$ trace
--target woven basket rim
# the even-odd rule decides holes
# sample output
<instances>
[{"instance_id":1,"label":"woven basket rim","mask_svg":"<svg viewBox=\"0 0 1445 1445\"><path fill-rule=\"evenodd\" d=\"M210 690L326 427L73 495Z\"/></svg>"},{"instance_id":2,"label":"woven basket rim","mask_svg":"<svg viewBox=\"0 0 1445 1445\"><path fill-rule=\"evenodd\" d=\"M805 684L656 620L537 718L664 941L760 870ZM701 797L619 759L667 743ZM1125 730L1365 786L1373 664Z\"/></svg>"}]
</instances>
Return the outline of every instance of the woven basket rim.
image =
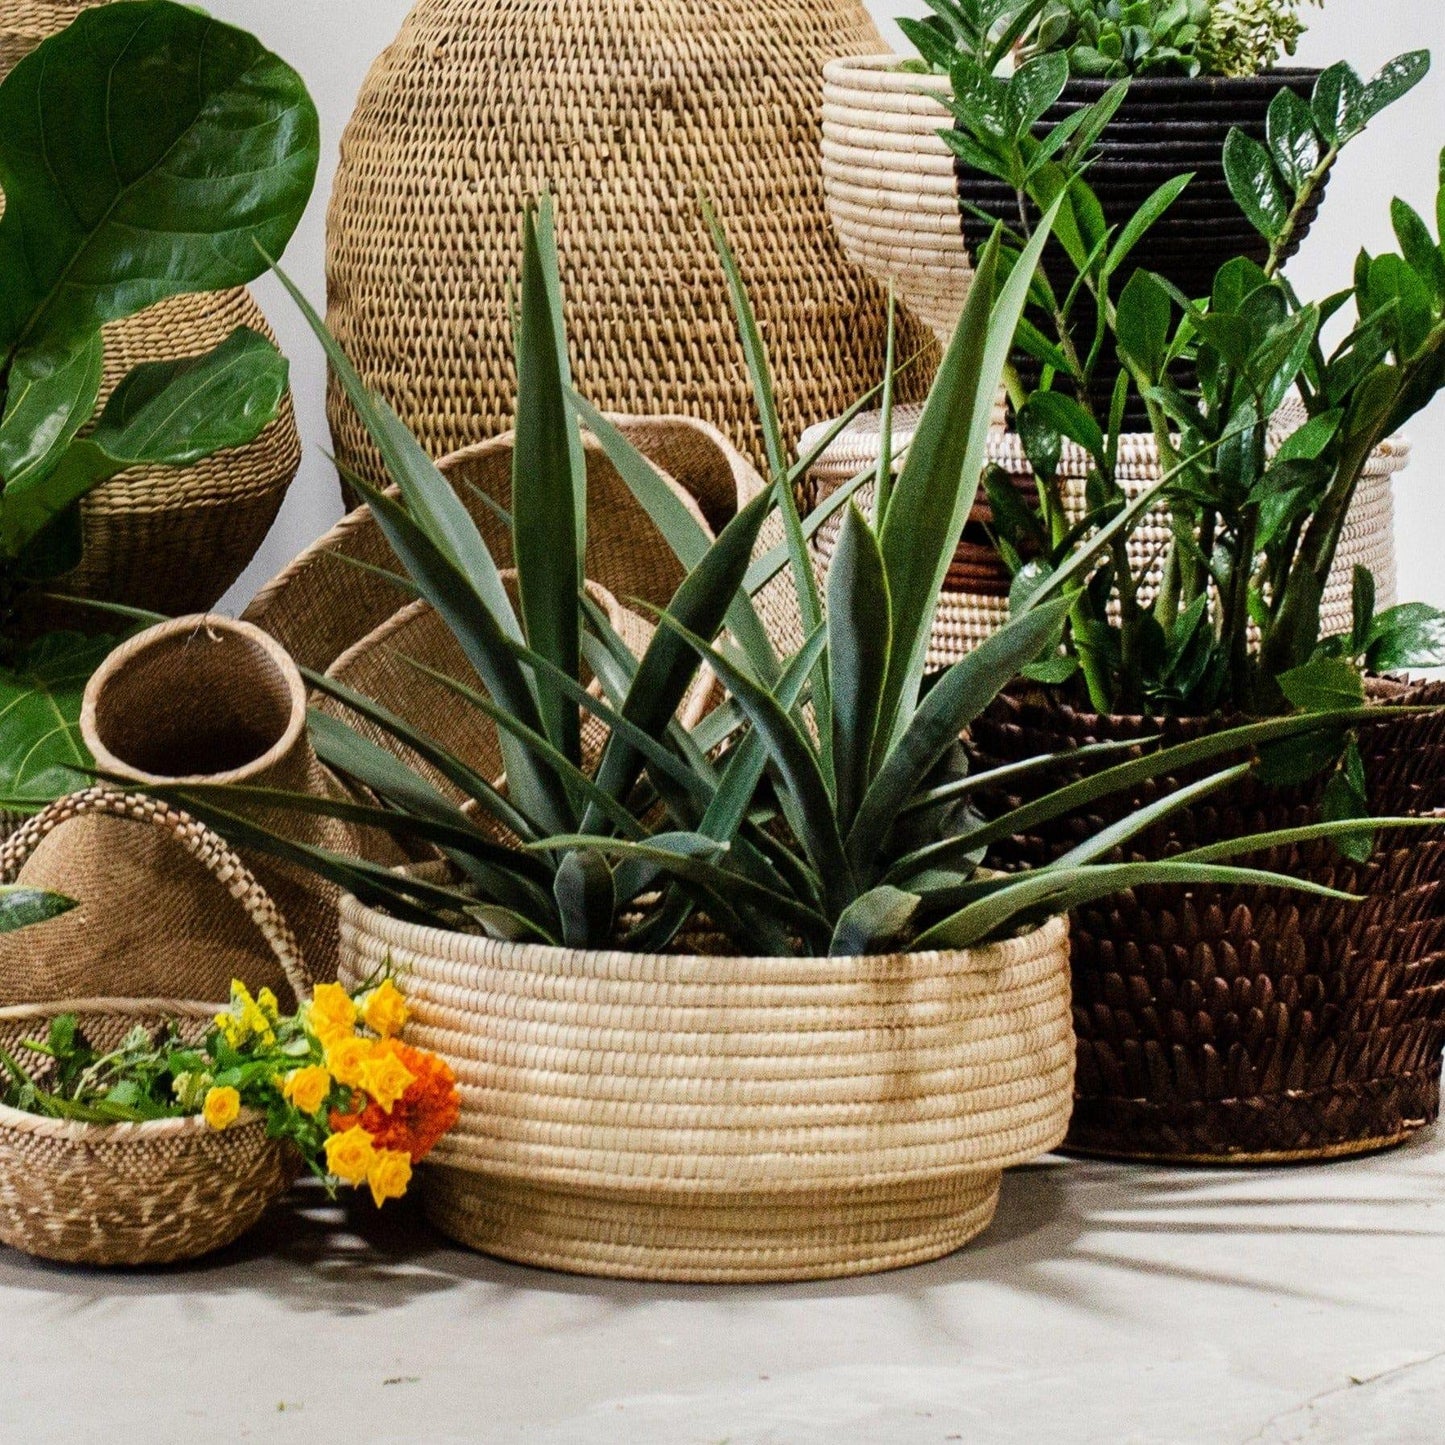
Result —
<instances>
[{"instance_id":1,"label":"woven basket rim","mask_svg":"<svg viewBox=\"0 0 1445 1445\"><path fill-rule=\"evenodd\" d=\"M1062 914L1019 936L979 948L930 950L871 955L823 956L775 956L738 954L641 953L624 949L574 949L542 943L516 943L398 920L344 892L339 905L343 923L366 929L398 947L424 955L440 943L467 952L486 950L494 960L517 963L528 957L540 957L555 965L554 972L567 965L573 971L600 972L619 957L631 960L634 974L652 970L670 974L685 966L716 967L720 962L754 964L769 971L769 976L780 983L782 970L791 969L814 975L841 972L848 967L906 956L917 967L954 963L956 972L989 972L1005 966L1017 956L1067 945L1068 921Z\"/></svg>"},{"instance_id":2,"label":"woven basket rim","mask_svg":"<svg viewBox=\"0 0 1445 1445\"><path fill-rule=\"evenodd\" d=\"M98 1124L44 1117L0 1103L0 1131L25 1134L64 1142L115 1145L161 1142L179 1137L215 1133L200 1114L136 1123ZM0 1007L0 1023L22 1022L29 1019L50 1020L62 1014L126 1016L169 1015L185 1018L208 1018L225 1009L225 1004L173 999L86 998ZM257 1110L245 1108L226 1132L249 1125L264 1124L265 1116Z\"/></svg>"},{"instance_id":3,"label":"woven basket rim","mask_svg":"<svg viewBox=\"0 0 1445 1445\"><path fill-rule=\"evenodd\" d=\"M836 84L843 81L860 81L879 90L911 90L916 93L919 86L927 86L935 93L941 95L950 91L951 85L949 78L928 72L903 71L898 67L910 57L889 51L860 56L842 56L826 62L823 72L825 84Z\"/></svg>"}]
</instances>

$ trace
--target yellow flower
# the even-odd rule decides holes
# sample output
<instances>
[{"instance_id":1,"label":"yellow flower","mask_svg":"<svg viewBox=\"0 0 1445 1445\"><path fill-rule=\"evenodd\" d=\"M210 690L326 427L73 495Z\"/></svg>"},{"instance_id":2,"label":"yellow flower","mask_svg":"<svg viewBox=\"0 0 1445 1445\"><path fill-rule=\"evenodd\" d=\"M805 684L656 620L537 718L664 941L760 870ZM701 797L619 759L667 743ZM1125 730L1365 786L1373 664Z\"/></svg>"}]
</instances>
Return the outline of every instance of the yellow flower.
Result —
<instances>
[{"instance_id":1,"label":"yellow flower","mask_svg":"<svg viewBox=\"0 0 1445 1445\"><path fill-rule=\"evenodd\" d=\"M329 1047L334 1041L353 1035L357 1016L355 1004L339 984L326 983L316 986L308 1012L308 1025L322 1044Z\"/></svg>"},{"instance_id":2,"label":"yellow flower","mask_svg":"<svg viewBox=\"0 0 1445 1445\"><path fill-rule=\"evenodd\" d=\"M257 1006L270 1024L275 1025L280 1021L279 1003L275 994L269 987L264 987L257 993L256 1000Z\"/></svg>"},{"instance_id":3,"label":"yellow flower","mask_svg":"<svg viewBox=\"0 0 1445 1445\"><path fill-rule=\"evenodd\" d=\"M370 1061L375 1050L375 1043L353 1035L339 1038L327 1044L325 1062L333 1077L342 1084L354 1088L364 1087L363 1078L364 1068Z\"/></svg>"},{"instance_id":4,"label":"yellow flower","mask_svg":"<svg viewBox=\"0 0 1445 1445\"><path fill-rule=\"evenodd\" d=\"M360 1069L360 1086L388 1114L414 1081L416 1077L396 1055L390 1052L376 1051Z\"/></svg>"},{"instance_id":5,"label":"yellow flower","mask_svg":"<svg viewBox=\"0 0 1445 1445\"><path fill-rule=\"evenodd\" d=\"M296 1070L286 1076L282 1084L283 1097L305 1114L315 1114L321 1109L332 1089L332 1076L324 1067L312 1065Z\"/></svg>"},{"instance_id":6,"label":"yellow flower","mask_svg":"<svg viewBox=\"0 0 1445 1445\"><path fill-rule=\"evenodd\" d=\"M406 1023L409 1011L402 993L391 980L387 979L381 985L366 996L363 1006L363 1015L366 1025L381 1037L391 1037L399 1033Z\"/></svg>"},{"instance_id":7,"label":"yellow flower","mask_svg":"<svg viewBox=\"0 0 1445 1445\"><path fill-rule=\"evenodd\" d=\"M226 1042L233 1048L239 1048L243 1040L244 1034L240 1020L230 1013L223 1013L216 1016L214 1021L217 1028Z\"/></svg>"},{"instance_id":8,"label":"yellow flower","mask_svg":"<svg viewBox=\"0 0 1445 1445\"><path fill-rule=\"evenodd\" d=\"M412 1177L412 1164L408 1152L393 1150L376 1150L365 1176L375 1204L379 1208L389 1199L403 1198Z\"/></svg>"},{"instance_id":9,"label":"yellow flower","mask_svg":"<svg viewBox=\"0 0 1445 1445\"><path fill-rule=\"evenodd\" d=\"M209 1127L218 1132L225 1130L237 1121L241 1108L241 1102L239 1092L233 1087L212 1087L206 1096L203 1108L204 1119Z\"/></svg>"},{"instance_id":10,"label":"yellow flower","mask_svg":"<svg viewBox=\"0 0 1445 1445\"><path fill-rule=\"evenodd\" d=\"M359 1185L365 1181L376 1157L376 1151L371 1136L359 1126L353 1126L343 1132L329 1136L325 1145L327 1168L332 1175L352 1185Z\"/></svg>"}]
</instances>

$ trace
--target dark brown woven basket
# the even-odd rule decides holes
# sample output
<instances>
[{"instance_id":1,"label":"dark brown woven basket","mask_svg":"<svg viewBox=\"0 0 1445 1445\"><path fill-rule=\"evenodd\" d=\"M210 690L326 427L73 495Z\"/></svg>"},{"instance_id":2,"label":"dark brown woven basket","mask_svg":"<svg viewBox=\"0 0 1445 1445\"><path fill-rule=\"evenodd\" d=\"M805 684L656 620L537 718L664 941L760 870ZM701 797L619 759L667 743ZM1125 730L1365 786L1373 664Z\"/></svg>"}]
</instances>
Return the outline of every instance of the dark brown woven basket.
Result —
<instances>
[{"instance_id":1,"label":"dark brown woven basket","mask_svg":"<svg viewBox=\"0 0 1445 1445\"><path fill-rule=\"evenodd\" d=\"M1074 1013L1078 1044L1077 1101L1067 1147L1078 1152L1135 1160L1257 1163L1325 1159L1395 1145L1438 1117L1445 1027L1445 832L1382 832L1375 855L1366 865L1350 864L1328 841L1256 855L1248 862L1363 895L1362 903L1331 901L1277 888L1143 888L1077 911L1073 917ZM1005 697L973 729L973 749L985 766L1096 742L1152 735L1177 743L1222 725L1216 720L1159 721L1081 714L1036 688ZM1445 712L1383 720L1360 729L1360 746L1376 815L1421 815L1445 809ZM1131 843L1118 860L1156 859L1205 843L1317 820L1321 785L1273 791L1252 779L1182 812ZM1198 772L1149 785L1073 819L1013 840L997 854L1007 865L1047 863L1105 825L1200 776ZM1409 704L1445 704L1445 685L1380 684L1376 697ZM994 813L1021 800L996 794L983 804Z\"/></svg>"}]
</instances>

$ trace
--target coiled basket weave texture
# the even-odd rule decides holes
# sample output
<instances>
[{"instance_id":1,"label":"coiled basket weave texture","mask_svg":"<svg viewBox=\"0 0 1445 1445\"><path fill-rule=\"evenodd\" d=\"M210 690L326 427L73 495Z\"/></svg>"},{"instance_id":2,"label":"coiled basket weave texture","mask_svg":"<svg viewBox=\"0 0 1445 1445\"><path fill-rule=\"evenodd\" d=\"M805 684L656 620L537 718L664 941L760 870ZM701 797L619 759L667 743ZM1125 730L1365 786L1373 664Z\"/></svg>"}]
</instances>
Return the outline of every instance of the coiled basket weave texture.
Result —
<instances>
[{"instance_id":1,"label":"coiled basket weave texture","mask_svg":"<svg viewBox=\"0 0 1445 1445\"><path fill-rule=\"evenodd\" d=\"M0 1241L27 1253L68 1263L107 1266L159 1265L198 1257L238 1240L294 1181L298 1164L287 1144L267 1138L264 1116L247 1110L227 1131L217 1133L198 1117L102 1126L52 1119L0 1105ZM292 935L271 900L230 848L196 821L155 801L96 789L63 800L32 821L0 851L0 881L13 881L26 857L50 831L81 815L100 814L162 829L213 874L246 912L300 999L310 997L311 979ZM44 1037L53 1018L73 1012L94 1045L115 1047L138 1025L153 1030L174 1019L189 1040L202 1039L221 1003L168 999L63 999L0 1009L0 1047L23 1059L25 1040Z\"/></svg>"},{"instance_id":2,"label":"coiled basket weave texture","mask_svg":"<svg viewBox=\"0 0 1445 1445\"><path fill-rule=\"evenodd\" d=\"M1394 605L1397 593L1394 480L1410 464L1410 441L1396 436L1371 457L1359 484L1321 606L1324 636L1348 631L1353 618L1352 583L1354 567L1363 565L1374 574L1380 608ZM940 602L929 663L938 668L958 660L1008 620L1009 575L987 533L991 511L981 490ZM877 465L880 445L880 415L868 412L851 423L809 473L813 500L821 502L860 473ZM1129 556L1144 578L1140 596L1146 601L1155 595L1172 534L1165 509L1150 513L1129 539ZM1130 496L1136 496L1161 479L1157 442L1147 434L1130 434L1121 439L1119 481ZM989 441L988 461L1003 468L1034 506L1034 476L1016 435L996 429ZM1076 523L1086 515L1085 488L1092 461L1081 447L1066 440L1059 474L1070 516ZM818 529L813 549L822 576L827 575L841 524L841 512ZM919 417L919 407L904 407L894 414L894 440L899 467ZM1304 417L1288 406L1277 417L1271 434L1274 446L1299 427ZM871 507L873 488L870 482L856 492L861 507ZM819 427L804 436L803 449L822 431Z\"/></svg>"},{"instance_id":3,"label":"coiled basket weave texture","mask_svg":"<svg viewBox=\"0 0 1445 1445\"><path fill-rule=\"evenodd\" d=\"M760 461L764 449L724 279L702 219L698 192L710 195L734 245L778 374L778 402L790 442L810 423L841 413L883 375L887 312L879 286L847 261L828 222L817 161L822 66L830 56L879 50L881 37L860 0L418 0L395 42L372 67L345 135L329 217L328 321L365 379L386 396L435 457L495 436L512 426L515 388L509 290L519 274L521 212L547 187L555 195L568 328L579 389L603 409L645 414L689 410L720 427ZM378 463L354 414L333 388L330 412L338 457L377 478ZM903 355L926 343L927 332L907 321ZM928 378L918 366L904 384L921 397Z\"/></svg>"},{"instance_id":4,"label":"coiled basket weave texture","mask_svg":"<svg viewBox=\"0 0 1445 1445\"><path fill-rule=\"evenodd\" d=\"M1445 831L1383 832L1367 864L1348 863L1329 840L1258 854L1252 864L1363 896L1362 902L1333 901L1278 888L1143 888L1076 911L1072 918L1074 1018L1078 1039L1078 1097L1068 1142L1074 1150L1120 1158L1216 1163L1329 1159L1399 1143L1438 1116L1445 1028ZM1190 740L1222 725L1218 719L1165 721L1079 714L1037 688L1004 697L972 730L972 747L989 766L1100 741L1159 736L1165 745ZM1377 816L1432 815L1445 811L1445 712L1385 719L1358 729L1371 809ZM1272 791L1252 778L1181 812L1129 844L1120 862L1163 857L1213 842L1318 821L1322 783ZM1014 839L995 854L1004 865L1042 866L1117 819L1202 776L1198 771L1150 785L1084 815ZM1445 686L1379 683L1373 687L1376 701L1435 707L1445 706ZM1018 801L997 791L979 802L992 815Z\"/></svg>"},{"instance_id":5,"label":"coiled basket weave texture","mask_svg":"<svg viewBox=\"0 0 1445 1445\"><path fill-rule=\"evenodd\" d=\"M108 601L172 615L204 611L215 604L243 572L268 533L300 465L301 447L289 391L276 420L249 446L227 450L187 468L133 468L102 485L81 502L84 550L80 569L66 577L63 591L70 595ZM249 291L239 289L176 297L107 327L101 406L130 369L139 364L200 354L218 345L239 326L249 327L275 342L274 334ZM67 27L83 11L107 0L5 0L0 9L0 79L41 41ZM40 627L64 625L94 630L98 617L92 610L50 608L35 623Z\"/></svg>"},{"instance_id":6,"label":"coiled basket weave texture","mask_svg":"<svg viewBox=\"0 0 1445 1445\"><path fill-rule=\"evenodd\" d=\"M518 1262L591 1275L682 1281L802 1280L879 1271L946 1255L985 1229L996 1208L1001 1172L1051 1149L1064 1135L1070 1108L1074 1049L1068 1015L1067 928L1060 919L1028 936L974 952L845 959L751 959L704 951L664 956L574 951L509 944L400 923L346 897L342 903L343 979L359 980L390 959L413 1006L407 1038L446 1057L458 1073L462 1118L422 1172L427 1213L444 1232L471 1247Z\"/></svg>"}]
</instances>

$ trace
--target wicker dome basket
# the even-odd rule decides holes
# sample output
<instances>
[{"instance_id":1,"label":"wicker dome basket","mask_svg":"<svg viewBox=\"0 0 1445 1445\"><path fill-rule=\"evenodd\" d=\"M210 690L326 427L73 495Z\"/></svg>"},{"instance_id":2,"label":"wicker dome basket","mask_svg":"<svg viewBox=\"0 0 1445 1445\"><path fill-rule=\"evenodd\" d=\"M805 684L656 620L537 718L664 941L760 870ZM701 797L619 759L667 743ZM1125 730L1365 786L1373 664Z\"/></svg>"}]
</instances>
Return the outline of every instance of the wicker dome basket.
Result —
<instances>
[{"instance_id":1,"label":"wicker dome basket","mask_svg":"<svg viewBox=\"0 0 1445 1445\"><path fill-rule=\"evenodd\" d=\"M521 213L546 186L555 194L570 337L579 388L602 408L637 413L696 411L762 457L762 441L722 273L700 215L699 189L712 196L740 259L778 375L778 399L789 440L811 423L840 413L882 376L886 322L880 288L844 257L827 219L817 161L821 68L830 55L879 49L880 37L860 0L458 0L421 0L369 75L346 135L329 218L329 323L364 377L388 398L434 456L495 436L512 426L515 391L508 289L519 272ZM359 422L334 389L330 416L339 458L373 476L380 474ZM917 367L906 383L921 395L927 379ZM910 324L904 355L927 336Z\"/></svg>"},{"instance_id":2,"label":"wicker dome basket","mask_svg":"<svg viewBox=\"0 0 1445 1445\"><path fill-rule=\"evenodd\" d=\"M1404 437L1391 438L1371 459L1361 479L1322 604L1324 636L1349 630L1352 618L1353 567L1363 565L1374 574L1380 608L1394 605L1397 592L1397 562L1394 534L1394 478L1410 464L1411 445ZM984 529L992 515L981 493L939 606L929 664L940 668L956 661L1008 620L1008 575ZM858 417L820 459L810 475L812 489L821 500L878 461L879 416L875 412ZM1156 589L1170 535L1166 514L1157 512L1149 515L1129 540L1131 558L1145 573L1141 595L1146 601ZM1136 433L1122 438L1119 479L1128 494L1136 495L1160 479L1157 447L1152 437ZM1074 521L1085 516L1085 485L1091 463L1083 449L1066 440L1059 474ZM1029 496L1034 492L1032 473L1016 435L996 430L989 442L989 461L1002 467ZM821 572L827 574L842 517L827 521L815 536L815 552ZM894 414L895 447L901 451L911 439L919 409L908 406ZM1297 427L1301 418L1286 410L1276 419L1275 436L1278 441ZM856 492L861 505L868 506L872 495L871 482Z\"/></svg>"},{"instance_id":3,"label":"wicker dome basket","mask_svg":"<svg viewBox=\"0 0 1445 1445\"><path fill-rule=\"evenodd\" d=\"M65 579L66 593L173 615L209 610L235 582L266 537L301 463L301 446L288 391L280 415L251 445L222 452L189 468L136 468L111 479L81 502L85 551L80 569ZM219 344L240 325L276 339L250 292L236 289L210 294L179 296L107 327L102 405L126 373L139 363L199 354ZM82 10L107 0L6 0L0 8L0 79L38 43L69 25ZM94 630L98 615L87 609L53 609L37 625L65 625Z\"/></svg>"},{"instance_id":4,"label":"wicker dome basket","mask_svg":"<svg viewBox=\"0 0 1445 1445\"><path fill-rule=\"evenodd\" d=\"M1001 1173L1056 1146L1069 1119L1074 1047L1068 1016L1067 929L1057 919L1036 933L980 951L853 959L750 959L720 954L653 956L521 946L402 924L347 898L342 903L344 979L361 979L387 958L402 977L413 1012L408 1038L445 1056L458 1073L462 1118L423 1171L423 1195L430 1217L445 1233L470 1246L518 1262L592 1275L698 1282L800 1280L880 1271L950 1254L987 1227L996 1206Z\"/></svg>"},{"instance_id":5,"label":"wicker dome basket","mask_svg":"<svg viewBox=\"0 0 1445 1445\"><path fill-rule=\"evenodd\" d=\"M200 1117L104 1126L51 1119L0 1105L0 1241L28 1253L68 1263L109 1266L159 1265L198 1257L237 1240L296 1178L297 1163L284 1142L269 1140L263 1115L248 1111L224 1134L211 1130ZM199 823L161 804L97 789L62 801L28 824L0 853L0 880L10 881L49 831L89 812L162 828L218 879L246 913L299 999L310 997L311 981L292 934L270 900L231 849ZM0 1009L0 1047L20 1057L26 1040L44 1036L51 1019L72 1012L95 1044L116 1046L137 1025L153 1028L173 1019L192 1040L202 1037L221 1004L167 999L70 999Z\"/></svg>"}]
</instances>

